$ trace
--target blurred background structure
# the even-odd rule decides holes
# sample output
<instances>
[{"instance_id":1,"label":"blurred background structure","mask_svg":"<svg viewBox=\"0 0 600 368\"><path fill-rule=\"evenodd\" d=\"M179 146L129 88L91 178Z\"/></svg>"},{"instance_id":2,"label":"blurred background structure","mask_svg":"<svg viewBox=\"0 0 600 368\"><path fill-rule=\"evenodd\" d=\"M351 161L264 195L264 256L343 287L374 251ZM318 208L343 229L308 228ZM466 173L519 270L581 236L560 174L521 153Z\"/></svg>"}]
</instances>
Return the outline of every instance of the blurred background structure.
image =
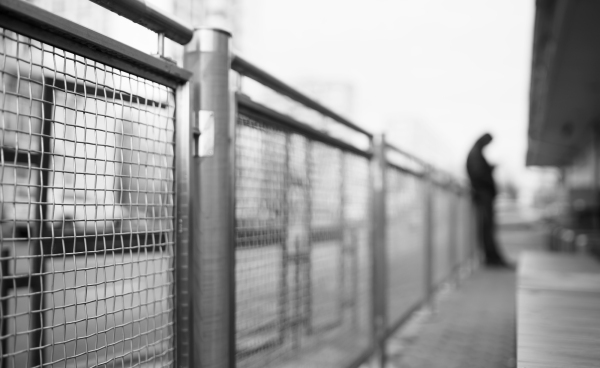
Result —
<instances>
[{"instance_id":1,"label":"blurred background structure","mask_svg":"<svg viewBox=\"0 0 600 368\"><path fill-rule=\"evenodd\" d=\"M596 99L600 77L597 65L600 55L592 45L600 40L600 28L596 21L600 11L600 4L590 1L567 2L555 1L538 2L536 16L530 100L529 137L526 163L530 166L557 167L560 171L558 178L559 185L555 188L543 188L538 194L538 201L548 203L549 215L557 224L554 247L566 246L598 249L600 221L599 186L600 171L598 143L598 109Z\"/></svg>"}]
</instances>

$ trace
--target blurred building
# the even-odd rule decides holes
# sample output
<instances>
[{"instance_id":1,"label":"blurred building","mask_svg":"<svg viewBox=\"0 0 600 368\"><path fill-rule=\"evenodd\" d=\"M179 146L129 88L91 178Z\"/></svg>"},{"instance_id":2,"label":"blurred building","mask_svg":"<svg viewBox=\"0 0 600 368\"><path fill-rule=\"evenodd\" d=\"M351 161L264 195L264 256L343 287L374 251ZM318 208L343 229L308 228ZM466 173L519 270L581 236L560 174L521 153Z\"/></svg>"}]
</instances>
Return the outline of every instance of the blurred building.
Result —
<instances>
[{"instance_id":1,"label":"blurred building","mask_svg":"<svg viewBox=\"0 0 600 368\"><path fill-rule=\"evenodd\" d=\"M594 232L600 229L600 203L599 199L600 159L599 133L600 125L600 107L598 100L600 93L600 50L597 46L600 42L600 1L537 0L536 7L530 99L530 112L527 166L553 166L562 169L562 183L568 199L566 226L578 229L586 229Z\"/></svg>"}]
</instances>

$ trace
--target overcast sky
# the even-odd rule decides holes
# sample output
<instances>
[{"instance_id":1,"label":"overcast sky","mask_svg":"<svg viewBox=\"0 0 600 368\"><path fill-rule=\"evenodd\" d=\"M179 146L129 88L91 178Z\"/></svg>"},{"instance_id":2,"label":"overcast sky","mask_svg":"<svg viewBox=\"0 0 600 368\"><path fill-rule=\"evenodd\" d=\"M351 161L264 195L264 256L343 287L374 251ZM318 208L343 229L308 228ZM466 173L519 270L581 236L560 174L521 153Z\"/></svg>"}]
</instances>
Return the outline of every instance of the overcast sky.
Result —
<instances>
[{"instance_id":1,"label":"overcast sky","mask_svg":"<svg viewBox=\"0 0 600 368\"><path fill-rule=\"evenodd\" d=\"M346 113L350 119L372 131L386 131L392 142L440 166L462 174L466 155L474 141L485 132L491 132L496 138L487 151L488 160L498 164L497 179L533 183L531 174L527 177L524 166L526 148L529 82L535 0L210 0L215 3L235 1L237 13L233 37L240 53L250 61L293 85L303 88L308 80L347 84L352 87L353 95L350 111ZM155 36L138 26L119 18L120 31L110 35L149 52L155 51ZM148 0L156 5L169 8L163 0Z\"/></svg>"},{"instance_id":2,"label":"overcast sky","mask_svg":"<svg viewBox=\"0 0 600 368\"><path fill-rule=\"evenodd\" d=\"M501 178L511 176L518 180L523 173L526 145L529 81L534 11L534 0L285 0L237 0L240 13L238 44L242 54L258 65L289 82L300 84L303 79L318 79L347 82L353 86L354 94L351 119L371 130L386 131L402 145L397 126L408 124L417 127L416 139L405 144L418 146L409 148L441 165L460 170L470 146L485 131L491 132L496 139L486 152L490 160L498 164Z\"/></svg>"}]
</instances>

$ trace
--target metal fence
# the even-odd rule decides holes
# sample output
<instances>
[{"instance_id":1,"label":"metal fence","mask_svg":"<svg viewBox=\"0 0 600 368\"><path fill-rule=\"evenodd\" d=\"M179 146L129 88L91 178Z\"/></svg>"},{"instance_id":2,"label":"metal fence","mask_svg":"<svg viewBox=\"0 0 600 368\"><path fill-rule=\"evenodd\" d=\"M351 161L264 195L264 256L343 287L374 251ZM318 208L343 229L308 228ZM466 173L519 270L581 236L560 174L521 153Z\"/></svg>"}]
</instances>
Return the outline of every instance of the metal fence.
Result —
<instances>
[{"instance_id":1,"label":"metal fence","mask_svg":"<svg viewBox=\"0 0 600 368\"><path fill-rule=\"evenodd\" d=\"M225 32L205 29L193 31L141 4L96 1L159 32L160 49L166 36L186 45L184 70L160 57L148 56L21 1L0 0L0 213L1 237L0 354L2 367L71 366L325 367L357 367L375 355L383 365L387 338L430 299L438 286L459 274L475 258L469 192L427 164L399 150L237 56L229 51L230 36ZM282 113L274 102L260 103L244 94L243 86L251 79L305 114ZM144 11L135 17L129 5L134 4Z\"/></svg>"},{"instance_id":2,"label":"metal fence","mask_svg":"<svg viewBox=\"0 0 600 368\"><path fill-rule=\"evenodd\" d=\"M81 46L75 31L82 28L27 4L6 1L1 4L3 14L0 32L1 92L0 155L1 297L1 361L3 367L72 366L172 366L175 359L175 114L177 85L184 82L180 76L156 70L154 58L135 58L135 51L120 59L119 69L100 54L110 51L113 57L120 53L99 34ZM93 50L90 44L97 40L104 41ZM55 21L41 31L45 21ZM125 67L133 58L137 65ZM136 73L141 65L146 72ZM88 52L78 52L83 45Z\"/></svg>"},{"instance_id":3,"label":"metal fence","mask_svg":"<svg viewBox=\"0 0 600 368\"><path fill-rule=\"evenodd\" d=\"M469 198L465 189L428 165L363 131L244 60L234 56L232 68L239 74L241 90L234 98L235 154L235 299L232 303L236 318L235 341L236 367L319 367L324 366L357 367L373 354L383 354L385 341L413 312L426 303L439 286L457 275L473 256L469 225ZM315 113L304 120L293 116L298 106L285 113L275 97L260 104L261 95L249 99L243 86L249 84L249 78L275 93L292 100ZM323 128L337 132L335 124L346 127L353 135L323 133ZM359 134L371 144L364 150L353 143ZM378 185L378 177L386 183Z\"/></svg>"},{"instance_id":4,"label":"metal fence","mask_svg":"<svg viewBox=\"0 0 600 368\"><path fill-rule=\"evenodd\" d=\"M302 351L314 358L314 348L344 333L347 346L367 347L369 332L369 284L370 268L368 252L369 216L369 159L307 137L293 130L271 123L269 118L241 106L238 115L236 157L236 354L239 367L261 367L272 361L284 366L287 361L294 365ZM348 352L340 351L342 358Z\"/></svg>"}]
</instances>

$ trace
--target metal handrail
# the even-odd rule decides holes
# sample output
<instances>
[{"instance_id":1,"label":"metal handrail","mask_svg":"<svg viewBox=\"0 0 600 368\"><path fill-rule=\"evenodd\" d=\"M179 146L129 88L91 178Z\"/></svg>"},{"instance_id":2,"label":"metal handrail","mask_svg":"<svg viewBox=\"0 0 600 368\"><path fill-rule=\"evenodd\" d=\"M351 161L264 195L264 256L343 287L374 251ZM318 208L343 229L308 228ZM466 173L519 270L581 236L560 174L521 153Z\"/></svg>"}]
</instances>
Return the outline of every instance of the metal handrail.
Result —
<instances>
[{"instance_id":1,"label":"metal handrail","mask_svg":"<svg viewBox=\"0 0 600 368\"><path fill-rule=\"evenodd\" d=\"M89 0L105 8L126 18L166 37L182 45L184 45L191 41L193 34L193 29L179 20L171 16L165 14L154 8L151 4L147 4L144 0Z\"/></svg>"},{"instance_id":2,"label":"metal handrail","mask_svg":"<svg viewBox=\"0 0 600 368\"><path fill-rule=\"evenodd\" d=\"M21 0L0 0L0 22L1 26L26 36L70 51L79 55L119 69L170 87L174 88L190 79L193 74L171 62L152 56L64 18L32 4Z\"/></svg>"},{"instance_id":3,"label":"metal handrail","mask_svg":"<svg viewBox=\"0 0 600 368\"><path fill-rule=\"evenodd\" d=\"M397 153L401 154L423 166L425 168L431 167L431 165L425 161L401 149L387 142L386 143L386 148L396 152Z\"/></svg>"},{"instance_id":4,"label":"metal handrail","mask_svg":"<svg viewBox=\"0 0 600 368\"><path fill-rule=\"evenodd\" d=\"M276 124L279 124L287 128L298 132L313 139L359 155L370 159L372 156L372 152L361 149L321 131L294 119L253 101L248 97L237 92L236 96L239 108L243 110L247 113L256 114Z\"/></svg>"},{"instance_id":5,"label":"metal handrail","mask_svg":"<svg viewBox=\"0 0 600 368\"><path fill-rule=\"evenodd\" d=\"M405 156L410 159L423 166L425 172L429 172L428 174L424 173L419 173L420 176L429 176L433 181L435 183L442 186L457 186L462 189L467 190L470 188L464 185L459 178L452 174L429 163L387 142L386 143L386 148ZM402 171L411 172L415 171L400 165L387 162L388 164ZM436 175L441 175L446 178L441 180L439 178L435 178Z\"/></svg>"},{"instance_id":6,"label":"metal handrail","mask_svg":"<svg viewBox=\"0 0 600 368\"><path fill-rule=\"evenodd\" d=\"M345 126L363 134L372 139L373 134L361 128L355 124L324 106L285 83L263 70L250 63L239 56L235 55L233 56L231 68L242 75L250 78L310 108L332 119Z\"/></svg>"}]
</instances>

